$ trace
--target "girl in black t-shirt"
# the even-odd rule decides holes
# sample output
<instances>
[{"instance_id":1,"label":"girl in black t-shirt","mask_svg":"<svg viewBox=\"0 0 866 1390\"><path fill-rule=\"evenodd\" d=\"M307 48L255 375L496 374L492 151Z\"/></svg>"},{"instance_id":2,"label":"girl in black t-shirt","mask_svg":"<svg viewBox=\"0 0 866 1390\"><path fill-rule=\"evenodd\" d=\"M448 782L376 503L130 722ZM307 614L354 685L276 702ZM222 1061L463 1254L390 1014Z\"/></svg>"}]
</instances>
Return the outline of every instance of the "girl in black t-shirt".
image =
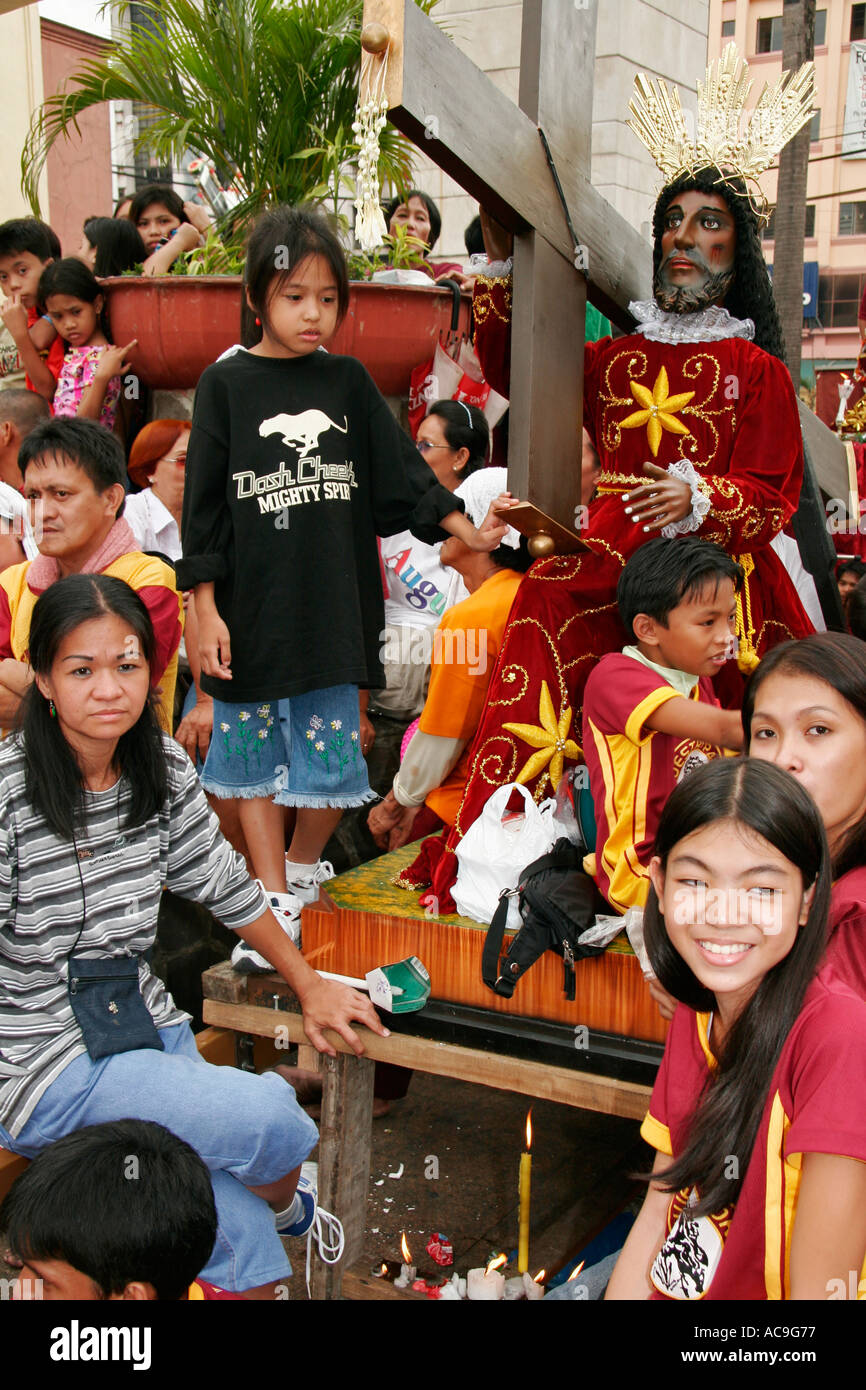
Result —
<instances>
[{"instance_id":1,"label":"girl in black t-shirt","mask_svg":"<svg viewBox=\"0 0 866 1390\"><path fill-rule=\"evenodd\" d=\"M195 590L204 692L214 698L213 733L201 781L214 796L235 797L253 865L286 932L298 940L301 902L315 900L320 882L332 873L318 858L345 808L372 800L363 755L358 690L384 684L379 648L385 618L376 537L407 528L431 543L455 533L475 550L494 550L506 528L497 521L477 532L404 435L366 371L357 360L317 351L332 337L348 307L348 280L343 250L325 219L305 209L277 208L260 217L250 238L245 274L246 302L261 336L250 349L238 349L206 370L199 385L188 454L180 583ZM233 958L240 969L269 969L263 957L239 947ZM286 862L282 805L298 808Z\"/></svg>"}]
</instances>

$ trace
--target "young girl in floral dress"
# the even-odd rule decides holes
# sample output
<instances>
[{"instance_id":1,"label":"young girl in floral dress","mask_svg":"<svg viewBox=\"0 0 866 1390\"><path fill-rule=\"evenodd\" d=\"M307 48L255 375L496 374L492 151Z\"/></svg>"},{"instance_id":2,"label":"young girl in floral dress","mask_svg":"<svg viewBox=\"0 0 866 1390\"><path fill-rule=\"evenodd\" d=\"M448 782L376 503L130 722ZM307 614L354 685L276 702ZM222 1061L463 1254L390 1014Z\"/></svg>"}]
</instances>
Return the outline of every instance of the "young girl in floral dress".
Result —
<instances>
[{"instance_id":1,"label":"young girl in floral dress","mask_svg":"<svg viewBox=\"0 0 866 1390\"><path fill-rule=\"evenodd\" d=\"M59 416L77 416L96 420L110 429L114 429L123 373L127 370L126 355L135 344L135 340L124 347L114 347L109 343L104 324L104 299L98 282L89 268L76 258L68 258L50 263L40 279L39 298L59 336L68 344L53 401L53 413Z\"/></svg>"}]
</instances>

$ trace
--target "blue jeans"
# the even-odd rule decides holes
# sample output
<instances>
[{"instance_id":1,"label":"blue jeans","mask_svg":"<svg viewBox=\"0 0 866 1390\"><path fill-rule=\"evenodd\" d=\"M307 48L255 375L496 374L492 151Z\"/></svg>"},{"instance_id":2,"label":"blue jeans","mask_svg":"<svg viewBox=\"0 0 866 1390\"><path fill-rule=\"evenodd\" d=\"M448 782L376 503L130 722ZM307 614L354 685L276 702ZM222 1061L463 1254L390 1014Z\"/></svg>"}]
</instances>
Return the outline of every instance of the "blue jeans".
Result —
<instances>
[{"instance_id":1,"label":"blue jeans","mask_svg":"<svg viewBox=\"0 0 866 1390\"><path fill-rule=\"evenodd\" d=\"M276 804L299 807L354 807L376 798L369 784L360 742L358 688L348 683L280 700L249 701L237 703L214 699L213 732L201 780L206 791L220 798L272 797Z\"/></svg>"},{"instance_id":2,"label":"blue jeans","mask_svg":"<svg viewBox=\"0 0 866 1390\"><path fill-rule=\"evenodd\" d=\"M193 1146L210 1170L218 1217L218 1231L211 1259L201 1272L204 1279L234 1293L285 1278L291 1271L267 1203L248 1189L277 1181L306 1159L318 1141L317 1127L296 1102L294 1090L273 1072L259 1076L233 1068L213 1066L200 1058L190 1026L186 1022L159 1030L166 1051L148 1049L126 1052L94 1062L87 1055L76 1057L48 1088L15 1140L0 1125L0 1144L30 1158L64 1135L89 1125L130 1117L157 1122Z\"/></svg>"}]
</instances>

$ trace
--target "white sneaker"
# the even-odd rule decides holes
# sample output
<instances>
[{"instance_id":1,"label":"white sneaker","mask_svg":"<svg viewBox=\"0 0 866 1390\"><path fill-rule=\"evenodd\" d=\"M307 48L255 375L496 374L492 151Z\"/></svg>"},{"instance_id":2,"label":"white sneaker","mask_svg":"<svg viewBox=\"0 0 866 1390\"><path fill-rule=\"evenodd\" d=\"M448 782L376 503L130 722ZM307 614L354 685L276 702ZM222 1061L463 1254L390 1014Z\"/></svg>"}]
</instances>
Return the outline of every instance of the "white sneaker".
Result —
<instances>
[{"instance_id":1,"label":"white sneaker","mask_svg":"<svg viewBox=\"0 0 866 1390\"><path fill-rule=\"evenodd\" d=\"M305 905L318 901L320 885L324 882L332 879L336 876L331 862L319 860L316 865L311 867L310 874L293 879L289 877L287 868L287 888L290 894L295 894Z\"/></svg>"},{"instance_id":2,"label":"white sneaker","mask_svg":"<svg viewBox=\"0 0 866 1390\"><path fill-rule=\"evenodd\" d=\"M300 916L303 902L295 893L278 894L265 891L266 899L274 916L291 941L300 949L301 945L301 923ZM244 941L240 940L232 952L231 961L233 968L240 973L271 973L274 967L257 952Z\"/></svg>"}]
</instances>

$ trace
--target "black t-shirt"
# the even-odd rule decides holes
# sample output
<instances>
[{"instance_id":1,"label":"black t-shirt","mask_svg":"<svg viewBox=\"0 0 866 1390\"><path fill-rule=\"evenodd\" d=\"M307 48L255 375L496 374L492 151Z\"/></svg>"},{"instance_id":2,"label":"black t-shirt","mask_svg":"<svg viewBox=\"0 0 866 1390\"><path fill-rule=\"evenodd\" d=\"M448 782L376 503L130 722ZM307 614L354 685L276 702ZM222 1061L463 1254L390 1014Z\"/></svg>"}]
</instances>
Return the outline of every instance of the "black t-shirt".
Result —
<instances>
[{"instance_id":1,"label":"black t-shirt","mask_svg":"<svg viewBox=\"0 0 866 1390\"><path fill-rule=\"evenodd\" d=\"M355 358L317 352L295 359L264 358L241 350L207 368L198 386L187 458L182 527L183 558L176 566L180 588L214 580L216 606L230 631L232 682L202 676L203 690L230 702L285 697L344 683L375 687L385 685L379 652L384 621L382 581L376 539L406 529L431 544L446 538L438 522L463 504L439 484L407 435L402 431L363 365Z\"/></svg>"}]
</instances>

